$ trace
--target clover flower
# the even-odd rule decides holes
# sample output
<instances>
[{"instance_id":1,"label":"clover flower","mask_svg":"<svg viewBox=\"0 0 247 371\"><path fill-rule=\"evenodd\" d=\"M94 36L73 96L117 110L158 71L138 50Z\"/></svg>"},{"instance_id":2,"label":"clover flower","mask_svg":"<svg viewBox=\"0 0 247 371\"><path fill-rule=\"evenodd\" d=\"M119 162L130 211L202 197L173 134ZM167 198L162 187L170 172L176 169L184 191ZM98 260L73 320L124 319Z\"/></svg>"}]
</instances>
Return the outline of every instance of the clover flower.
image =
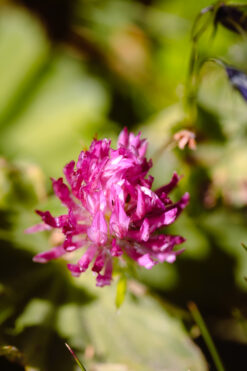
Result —
<instances>
[{"instance_id":1,"label":"clover flower","mask_svg":"<svg viewBox=\"0 0 247 371\"><path fill-rule=\"evenodd\" d=\"M196 134L191 131L184 129L185 130L181 130L174 134L173 139L174 137L175 142L177 142L179 148L183 150L187 144L189 149L194 150L196 149L196 144L195 135Z\"/></svg>"},{"instance_id":2,"label":"clover flower","mask_svg":"<svg viewBox=\"0 0 247 371\"><path fill-rule=\"evenodd\" d=\"M77 163L73 161L64 167L64 172L68 185L64 183L63 178L52 179L54 192L68 210L67 214L55 217L48 211L36 211L44 221L28 229L28 233L45 230L60 229L64 236L62 244L35 256L33 261L43 263L82 248L84 253L76 264L68 264L68 268L74 276L78 276L92 265L92 271L97 274L96 282L97 286L109 285L112 279L113 263L114 258L123 261L127 256L136 261L139 265L149 269L159 262L174 262L176 258L183 250L174 251L174 246L184 242L184 237L165 234L157 234L159 228L172 224L187 204L190 196L186 193L177 203L173 203L168 196L169 192L177 185L179 178L175 172L170 183L154 191L151 190L153 177L147 174L152 165L152 161L146 159L147 140L140 138L140 133L136 136L125 128L120 134L117 145L115 150L110 147L110 140L93 140L89 150L80 153Z\"/></svg>"}]
</instances>

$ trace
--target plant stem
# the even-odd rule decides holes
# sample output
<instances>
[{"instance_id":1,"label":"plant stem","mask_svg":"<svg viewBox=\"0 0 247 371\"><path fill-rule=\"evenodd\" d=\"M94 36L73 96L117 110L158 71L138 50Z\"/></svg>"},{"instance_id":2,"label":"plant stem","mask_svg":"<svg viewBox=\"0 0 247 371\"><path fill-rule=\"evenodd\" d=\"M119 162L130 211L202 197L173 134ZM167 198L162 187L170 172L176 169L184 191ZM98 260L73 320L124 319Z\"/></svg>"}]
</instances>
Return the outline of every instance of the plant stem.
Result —
<instances>
[{"instance_id":1,"label":"plant stem","mask_svg":"<svg viewBox=\"0 0 247 371\"><path fill-rule=\"evenodd\" d=\"M188 302L188 307L192 315L194 320L198 326L201 332L201 334L206 344L214 362L216 367L217 371L225 371L224 368L223 364L218 353L214 343L211 336L201 315L195 303L194 302L190 302L189 304Z\"/></svg>"},{"instance_id":2,"label":"plant stem","mask_svg":"<svg viewBox=\"0 0 247 371\"><path fill-rule=\"evenodd\" d=\"M77 364L81 369L81 370L86 371L85 367L84 367L80 361L75 353L67 343L65 343L65 344L69 351L72 355L74 359Z\"/></svg>"}]
</instances>

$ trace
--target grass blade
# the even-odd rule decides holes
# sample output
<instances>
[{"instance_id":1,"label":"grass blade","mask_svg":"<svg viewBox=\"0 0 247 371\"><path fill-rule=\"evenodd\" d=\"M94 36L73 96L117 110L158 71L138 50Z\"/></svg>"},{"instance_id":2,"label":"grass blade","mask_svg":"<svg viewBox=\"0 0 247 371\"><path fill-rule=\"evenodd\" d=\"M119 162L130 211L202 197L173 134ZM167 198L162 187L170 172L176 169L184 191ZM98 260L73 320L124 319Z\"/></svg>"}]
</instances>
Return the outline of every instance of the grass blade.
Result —
<instances>
[{"instance_id":1,"label":"grass blade","mask_svg":"<svg viewBox=\"0 0 247 371\"><path fill-rule=\"evenodd\" d=\"M188 305L188 307L191 313L194 320L198 326L201 332L201 334L203 338L214 361L217 371L225 371L224 368L223 364L218 353L214 343L212 339L204 321L195 303L191 301Z\"/></svg>"},{"instance_id":2,"label":"grass blade","mask_svg":"<svg viewBox=\"0 0 247 371\"><path fill-rule=\"evenodd\" d=\"M75 353L67 343L65 343L65 344L69 351L72 355L74 359L77 364L81 369L81 370L86 371L85 367L84 367L80 361Z\"/></svg>"}]
</instances>

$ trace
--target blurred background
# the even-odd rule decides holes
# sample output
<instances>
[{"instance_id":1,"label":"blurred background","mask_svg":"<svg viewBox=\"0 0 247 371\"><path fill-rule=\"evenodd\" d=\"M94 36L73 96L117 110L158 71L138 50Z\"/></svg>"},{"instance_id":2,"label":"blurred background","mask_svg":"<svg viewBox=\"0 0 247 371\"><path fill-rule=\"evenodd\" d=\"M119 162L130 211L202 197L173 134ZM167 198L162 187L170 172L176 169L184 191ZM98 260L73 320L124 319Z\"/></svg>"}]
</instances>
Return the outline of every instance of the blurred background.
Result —
<instances>
[{"instance_id":1,"label":"blurred background","mask_svg":"<svg viewBox=\"0 0 247 371\"><path fill-rule=\"evenodd\" d=\"M8 1L0 0L0 305L0 370L79 370L64 344L65 340L74 349L89 371L150 371L215 370L214 364L187 306L191 300L197 304L207 324L227 370L245 370L247 343L247 281L247 253L241 243L247 243L247 103L228 78L225 69L211 59L215 58L246 72L247 45L245 33L233 23L241 20L241 28L246 26L235 8L226 13L223 5L214 22L215 13L209 12L202 18L209 26L201 38L191 41L191 29L197 14L212 3L205 0L131 0L30 0ZM32 257L54 242L49 234L24 235L23 230L39 221L33 209L51 210L55 215L62 208L53 196L50 178L62 176L62 167L72 159L76 160L81 150L87 148L95 134L99 138L110 137L114 146L118 135L124 126L137 133L139 129L149 142L148 156L153 158L155 186L168 183L174 170L184 176L172 198L176 200L186 191L190 191L191 201L186 211L168 232L184 236L186 250L174 264L159 264L150 271L138 268L129 275L130 285L126 300L118 314L114 306L116 286L96 290L93 277L84 275L79 279L71 278L62 260L42 266L32 262ZM174 134L184 128L196 134L197 148L180 150L174 141ZM202 67L189 73L189 60L198 62Z\"/></svg>"}]
</instances>

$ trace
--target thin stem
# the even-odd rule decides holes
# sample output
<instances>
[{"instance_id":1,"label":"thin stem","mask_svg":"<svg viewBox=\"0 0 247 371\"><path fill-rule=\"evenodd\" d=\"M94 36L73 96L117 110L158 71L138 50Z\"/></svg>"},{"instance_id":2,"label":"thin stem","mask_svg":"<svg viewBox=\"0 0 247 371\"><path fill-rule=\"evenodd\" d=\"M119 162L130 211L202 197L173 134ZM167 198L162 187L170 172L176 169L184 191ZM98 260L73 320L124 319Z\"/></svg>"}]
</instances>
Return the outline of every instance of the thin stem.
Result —
<instances>
[{"instance_id":1,"label":"thin stem","mask_svg":"<svg viewBox=\"0 0 247 371\"><path fill-rule=\"evenodd\" d=\"M224 368L223 364L218 353L214 343L211 336L201 315L195 303L191 301L188 305L188 307L192 315L194 320L198 326L201 332L201 334L206 344L214 362L216 367L217 371L225 371Z\"/></svg>"},{"instance_id":2,"label":"thin stem","mask_svg":"<svg viewBox=\"0 0 247 371\"><path fill-rule=\"evenodd\" d=\"M168 151L169 151L175 147L176 146L176 142L174 140L170 139L171 140L166 141L163 145L156 150L152 156L152 158L154 162L158 161L163 152Z\"/></svg>"},{"instance_id":3,"label":"thin stem","mask_svg":"<svg viewBox=\"0 0 247 371\"><path fill-rule=\"evenodd\" d=\"M65 343L65 344L69 351L72 355L74 359L77 364L81 369L81 370L86 371L86 369L82 364L75 353L67 343Z\"/></svg>"}]
</instances>

